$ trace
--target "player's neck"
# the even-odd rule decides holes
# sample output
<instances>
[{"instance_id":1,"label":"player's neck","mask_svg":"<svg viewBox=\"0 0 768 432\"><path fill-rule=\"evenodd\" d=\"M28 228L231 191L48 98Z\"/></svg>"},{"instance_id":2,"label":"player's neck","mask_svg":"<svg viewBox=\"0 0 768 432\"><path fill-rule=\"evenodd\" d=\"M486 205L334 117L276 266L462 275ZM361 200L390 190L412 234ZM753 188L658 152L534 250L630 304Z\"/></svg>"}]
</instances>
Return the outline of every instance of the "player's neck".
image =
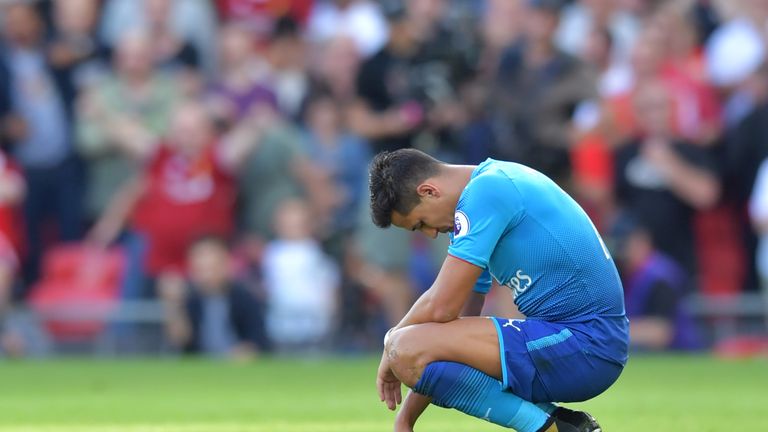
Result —
<instances>
[{"instance_id":1,"label":"player's neck","mask_svg":"<svg viewBox=\"0 0 768 432\"><path fill-rule=\"evenodd\" d=\"M476 165L447 165L446 168L452 173L451 176L455 176L458 182L460 179L461 189L463 189L469 182L471 178L474 171L477 167Z\"/></svg>"},{"instance_id":2,"label":"player's neck","mask_svg":"<svg viewBox=\"0 0 768 432\"><path fill-rule=\"evenodd\" d=\"M470 181L473 172L476 166L472 165L446 165L443 167L449 190L447 192L453 196L457 202L464 189Z\"/></svg>"}]
</instances>

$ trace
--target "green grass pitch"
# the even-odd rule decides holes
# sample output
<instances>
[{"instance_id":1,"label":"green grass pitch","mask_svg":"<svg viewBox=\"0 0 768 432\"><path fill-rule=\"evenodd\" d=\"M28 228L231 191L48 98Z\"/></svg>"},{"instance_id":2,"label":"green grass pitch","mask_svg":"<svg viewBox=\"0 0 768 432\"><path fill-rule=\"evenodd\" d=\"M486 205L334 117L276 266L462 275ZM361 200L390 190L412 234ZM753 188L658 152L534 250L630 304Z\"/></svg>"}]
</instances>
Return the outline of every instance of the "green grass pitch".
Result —
<instances>
[{"instance_id":1,"label":"green grass pitch","mask_svg":"<svg viewBox=\"0 0 768 432\"><path fill-rule=\"evenodd\" d=\"M312 361L265 359L246 364L184 360L113 361L105 360L67 360L0 363L0 432L30 431L177 432L359 432L390 431L393 417L378 400L374 386L377 359L329 359ZM673 431L768 431L768 360L725 361L702 357L647 357L635 356L616 385L603 395L587 403L570 405L592 411L608 432ZM506 430L452 411L431 407L417 425L416 432L477 432Z\"/></svg>"}]
</instances>

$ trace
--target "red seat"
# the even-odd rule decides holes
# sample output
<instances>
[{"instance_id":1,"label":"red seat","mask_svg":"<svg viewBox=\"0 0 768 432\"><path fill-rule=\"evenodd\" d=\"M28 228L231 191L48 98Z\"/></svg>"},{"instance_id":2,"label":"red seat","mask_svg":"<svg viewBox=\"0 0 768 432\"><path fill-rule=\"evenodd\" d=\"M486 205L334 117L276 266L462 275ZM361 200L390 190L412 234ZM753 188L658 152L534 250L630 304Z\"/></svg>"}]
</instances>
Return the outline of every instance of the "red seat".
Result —
<instances>
[{"instance_id":1,"label":"red seat","mask_svg":"<svg viewBox=\"0 0 768 432\"><path fill-rule=\"evenodd\" d=\"M100 250L78 244L58 246L49 251L44 258L41 280L32 288L30 300L31 307L41 315L43 324L55 340L78 341L93 339L103 330L108 315L117 304L125 263L125 257L120 249Z\"/></svg>"}]
</instances>

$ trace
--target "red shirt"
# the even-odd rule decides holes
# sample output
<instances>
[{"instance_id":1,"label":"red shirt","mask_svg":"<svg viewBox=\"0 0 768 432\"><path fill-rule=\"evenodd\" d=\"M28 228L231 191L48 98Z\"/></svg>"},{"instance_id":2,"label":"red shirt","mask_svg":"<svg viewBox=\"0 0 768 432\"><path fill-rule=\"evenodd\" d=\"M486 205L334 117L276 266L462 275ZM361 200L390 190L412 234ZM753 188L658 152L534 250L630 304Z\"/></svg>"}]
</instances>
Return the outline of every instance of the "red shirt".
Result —
<instances>
[{"instance_id":1,"label":"red shirt","mask_svg":"<svg viewBox=\"0 0 768 432\"><path fill-rule=\"evenodd\" d=\"M145 170L146 189L134 213L133 226L148 237L149 245L146 264L147 270L151 276L167 270L180 271L184 269L187 248L196 238L206 234L230 236L234 228L234 208L236 196L236 188L234 178L218 161L215 153L216 145L212 145L195 157L189 157L162 145Z\"/></svg>"},{"instance_id":2,"label":"red shirt","mask_svg":"<svg viewBox=\"0 0 768 432\"><path fill-rule=\"evenodd\" d=\"M676 64L668 63L662 71L661 76L674 100L675 118L675 124L677 131L681 136L697 142L703 130L719 130L720 126L721 109L714 89L705 81L698 78L692 67L685 67L684 63ZM689 63L694 62L692 58Z\"/></svg>"},{"instance_id":3,"label":"red shirt","mask_svg":"<svg viewBox=\"0 0 768 432\"><path fill-rule=\"evenodd\" d=\"M246 23L258 35L263 37L268 35L272 30L273 23L277 18L288 15L302 26L306 23L313 6L314 0L216 0L216 6L223 21L233 21Z\"/></svg>"},{"instance_id":4,"label":"red shirt","mask_svg":"<svg viewBox=\"0 0 768 432\"><path fill-rule=\"evenodd\" d=\"M22 216L18 204L0 203L0 259L4 259L9 260L12 264L17 265L19 256L22 254L25 240L23 232L24 225ZM21 177L21 171L17 165L11 160L4 153L0 152L0 176L4 177L9 176L16 176Z\"/></svg>"}]
</instances>

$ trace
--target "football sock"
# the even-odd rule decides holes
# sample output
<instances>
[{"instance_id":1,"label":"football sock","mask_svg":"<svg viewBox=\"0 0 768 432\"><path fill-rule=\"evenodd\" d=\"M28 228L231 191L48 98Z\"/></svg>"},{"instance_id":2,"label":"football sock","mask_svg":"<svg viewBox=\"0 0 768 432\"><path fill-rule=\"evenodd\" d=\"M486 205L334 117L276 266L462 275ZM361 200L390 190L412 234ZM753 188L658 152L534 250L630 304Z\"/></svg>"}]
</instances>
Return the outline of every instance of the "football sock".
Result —
<instances>
[{"instance_id":1,"label":"football sock","mask_svg":"<svg viewBox=\"0 0 768 432\"><path fill-rule=\"evenodd\" d=\"M432 404L447 408L453 408L470 415L521 432L538 432L550 418L547 413L535 405L511 393L502 391L502 383L480 371L460 363L440 361L428 364L413 390L421 394L432 397Z\"/></svg>"},{"instance_id":2,"label":"football sock","mask_svg":"<svg viewBox=\"0 0 768 432\"><path fill-rule=\"evenodd\" d=\"M538 403L535 405L550 415L559 407L553 403L547 402L541 402L543 403Z\"/></svg>"}]
</instances>

